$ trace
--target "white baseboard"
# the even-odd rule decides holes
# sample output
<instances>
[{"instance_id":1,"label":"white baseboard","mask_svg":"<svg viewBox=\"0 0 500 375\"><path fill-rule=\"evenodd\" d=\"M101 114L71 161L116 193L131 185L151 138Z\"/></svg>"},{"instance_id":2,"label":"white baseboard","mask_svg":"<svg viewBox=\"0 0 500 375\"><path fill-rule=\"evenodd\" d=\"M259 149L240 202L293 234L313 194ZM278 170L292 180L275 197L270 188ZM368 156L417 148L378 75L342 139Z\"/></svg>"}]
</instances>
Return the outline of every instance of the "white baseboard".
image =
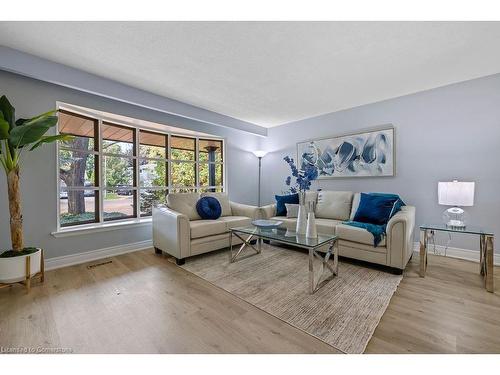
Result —
<instances>
[{"instance_id":1,"label":"white baseboard","mask_svg":"<svg viewBox=\"0 0 500 375\"><path fill-rule=\"evenodd\" d=\"M151 239L139 242L109 247L76 254L68 255L45 259L45 270L51 270L97 260L104 258L151 248L153 245Z\"/></svg>"},{"instance_id":2,"label":"white baseboard","mask_svg":"<svg viewBox=\"0 0 500 375\"><path fill-rule=\"evenodd\" d=\"M479 251L475 250L457 248L451 247L446 248L446 256L454 258L463 259L479 263ZM436 245L436 250L440 253L437 255L443 255L444 257L445 246L440 245ZM500 254L496 253L494 255L494 265L500 265ZM419 254L419 248L420 246L418 242L415 242L413 251ZM429 254L433 254L433 250L434 246L430 245L429 249Z\"/></svg>"}]
</instances>

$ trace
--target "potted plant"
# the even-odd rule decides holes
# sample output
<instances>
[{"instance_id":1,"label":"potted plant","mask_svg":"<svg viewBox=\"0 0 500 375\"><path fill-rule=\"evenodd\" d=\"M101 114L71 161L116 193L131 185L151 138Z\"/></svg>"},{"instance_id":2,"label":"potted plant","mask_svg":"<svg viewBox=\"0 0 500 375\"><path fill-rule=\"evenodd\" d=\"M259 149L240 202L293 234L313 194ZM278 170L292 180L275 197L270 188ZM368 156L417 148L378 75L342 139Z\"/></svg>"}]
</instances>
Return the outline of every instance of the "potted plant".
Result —
<instances>
[{"instance_id":1,"label":"potted plant","mask_svg":"<svg viewBox=\"0 0 500 375\"><path fill-rule=\"evenodd\" d=\"M21 211L20 180L20 170L23 154L29 151L33 151L44 144L67 139L72 137L65 135L45 136L46 132L57 124L56 111L47 112L29 119L20 118L15 121L15 110L5 95L0 98L0 162L6 174L7 180L10 221L10 229L12 249L0 253L0 284L4 284L24 281L39 273L43 268L42 263L43 259L41 249L34 247L25 247L23 239L23 219Z\"/></svg>"}]
</instances>

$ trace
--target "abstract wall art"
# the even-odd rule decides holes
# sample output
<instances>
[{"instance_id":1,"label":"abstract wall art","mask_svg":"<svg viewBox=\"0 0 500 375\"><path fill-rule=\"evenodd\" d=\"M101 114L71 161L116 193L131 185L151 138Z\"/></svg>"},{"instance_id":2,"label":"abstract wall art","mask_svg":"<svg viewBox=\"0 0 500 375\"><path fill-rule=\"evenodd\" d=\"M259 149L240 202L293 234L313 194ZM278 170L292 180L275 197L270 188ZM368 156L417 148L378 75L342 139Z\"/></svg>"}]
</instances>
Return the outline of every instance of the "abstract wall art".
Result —
<instances>
[{"instance_id":1,"label":"abstract wall art","mask_svg":"<svg viewBox=\"0 0 500 375\"><path fill-rule=\"evenodd\" d=\"M297 158L300 170L305 170L313 168L317 170L318 178L357 177L378 177L395 175L395 148L394 127L390 126L385 128L340 136L301 142L297 144Z\"/></svg>"}]
</instances>

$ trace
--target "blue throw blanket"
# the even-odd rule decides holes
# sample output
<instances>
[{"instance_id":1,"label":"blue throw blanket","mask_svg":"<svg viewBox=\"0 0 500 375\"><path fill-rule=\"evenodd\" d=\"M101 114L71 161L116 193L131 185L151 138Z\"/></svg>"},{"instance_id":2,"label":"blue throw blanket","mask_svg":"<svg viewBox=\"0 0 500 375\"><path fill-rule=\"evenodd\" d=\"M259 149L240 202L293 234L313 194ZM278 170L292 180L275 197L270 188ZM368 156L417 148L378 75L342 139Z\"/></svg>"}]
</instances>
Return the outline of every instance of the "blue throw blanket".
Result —
<instances>
[{"instance_id":1,"label":"blue throw blanket","mask_svg":"<svg viewBox=\"0 0 500 375\"><path fill-rule=\"evenodd\" d=\"M374 247L378 246L378 244L382 241L382 237L385 236L386 232L386 228L387 224L381 225L352 221L347 221L342 223L344 224L364 229L368 231L373 235L374 239Z\"/></svg>"},{"instance_id":2,"label":"blue throw blanket","mask_svg":"<svg viewBox=\"0 0 500 375\"><path fill-rule=\"evenodd\" d=\"M364 229L371 233L374 238L374 247L378 246L382 239L386 234L386 230L387 224L391 217L395 215L405 204L398 195L393 194L375 193L361 193L360 203L354 218L359 221L347 221L342 223L344 224Z\"/></svg>"}]
</instances>

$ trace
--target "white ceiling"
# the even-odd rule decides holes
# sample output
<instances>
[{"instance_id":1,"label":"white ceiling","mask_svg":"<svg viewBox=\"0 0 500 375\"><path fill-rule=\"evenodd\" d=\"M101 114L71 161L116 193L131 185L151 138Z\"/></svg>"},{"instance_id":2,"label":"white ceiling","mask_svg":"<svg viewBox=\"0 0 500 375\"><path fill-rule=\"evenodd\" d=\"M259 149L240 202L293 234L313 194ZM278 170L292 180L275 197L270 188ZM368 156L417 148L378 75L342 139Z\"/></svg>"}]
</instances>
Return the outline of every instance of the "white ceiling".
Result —
<instances>
[{"instance_id":1,"label":"white ceiling","mask_svg":"<svg viewBox=\"0 0 500 375\"><path fill-rule=\"evenodd\" d=\"M276 126L284 123L500 72L500 22L221 22L0 22L0 44L127 84L148 91L266 127Z\"/></svg>"}]
</instances>

